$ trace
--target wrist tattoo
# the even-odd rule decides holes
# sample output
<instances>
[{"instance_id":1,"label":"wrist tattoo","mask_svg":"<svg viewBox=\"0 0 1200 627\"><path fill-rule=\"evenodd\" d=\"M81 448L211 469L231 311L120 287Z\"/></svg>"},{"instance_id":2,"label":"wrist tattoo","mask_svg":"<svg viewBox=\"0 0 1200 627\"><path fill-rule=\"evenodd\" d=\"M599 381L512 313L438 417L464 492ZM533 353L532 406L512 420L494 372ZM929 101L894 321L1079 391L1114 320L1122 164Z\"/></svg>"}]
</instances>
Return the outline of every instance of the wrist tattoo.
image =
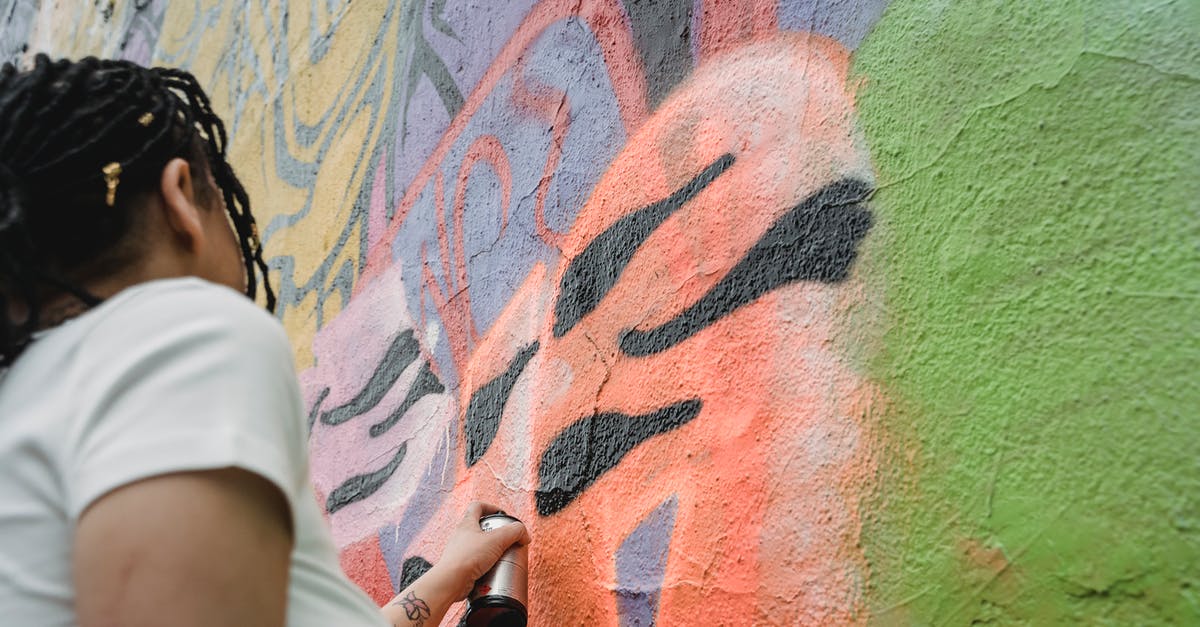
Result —
<instances>
[{"instance_id":1,"label":"wrist tattoo","mask_svg":"<svg viewBox=\"0 0 1200 627\"><path fill-rule=\"evenodd\" d=\"M407 618L411 621L414 627L422 627L431 614L430 608L426 601L416 596L414 592L409 592L407 595L394 601L392 605L400 605L403 609Z\"/></svg>"}]
</instances>

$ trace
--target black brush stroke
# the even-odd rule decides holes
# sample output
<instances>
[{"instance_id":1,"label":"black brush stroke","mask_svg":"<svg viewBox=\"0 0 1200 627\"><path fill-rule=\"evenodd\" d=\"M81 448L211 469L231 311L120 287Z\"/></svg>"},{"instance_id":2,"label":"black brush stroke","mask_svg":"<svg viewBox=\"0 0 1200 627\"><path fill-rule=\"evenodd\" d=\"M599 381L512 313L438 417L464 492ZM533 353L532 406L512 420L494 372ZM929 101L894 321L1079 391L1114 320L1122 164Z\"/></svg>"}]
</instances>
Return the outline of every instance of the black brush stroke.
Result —
<instances>
[{"instance_id":1,"label":"black brush stroke","mask_svg":"<svg viewBox=\"0 0 1200 627\"><path fill-rule=\"evenodd\" d=\"M430 362L425 362L413 383L408 390L404 399L400 405L388 415L386 419L370 427L369 433L371 437L377 437L385 433L392 427L397 424L407 411L422 398L430 394L439 394L445 391L445 387L433 372Z\"/></svg>"},{"instance_id":2,"label":"black brush stroke","mask_svg":"<svg viewBox=\"0 0 1200 627\"><path fill-rule=\"evenodd\" d=\"M318 418L323 403L330 393L330 387L326 387L322 388L313 404L308 416L308 428L310 434Z\"/></svg>"},{"instance_id":3,"label":"black brush stroke","mask_svg":"<svg viewBox=\"0 0 1200 627\"><path fill-rule=\"evenodd\" d=\"M398 589L402 591L406 589L421 576L425 574L433 566L429 561L419 556L413 556L408 558L403 562Z\"/></svg>"},{"instance_id":4,"label":"black brush stroke","mask_svg":"<svg viewBox=\"0 0 1200 627\"><path fill-rule=\"evenodd\" d=\"M498 431L504 408L515 384L527 365L539 349L540 343L535 341L521 349L513 358L504 372L479 388L472 395L465 413L464 428L466 443L466 462L469 467L474 465L488 450Z\"/></svg>"},{"instance_id":5,"label":"black brush stroke","mask_svg":"<svg viewBox=\"0 0 1200 627\"><path fill-rule=\"evenodd\" d=\"M690 30L693 4L692 0L624 0L623 4L630 19L635 42L641 57L647 80L647 94L652 110L657 108L692 69L691 38Z\"/></svg>"},{"instance_id":6,"label":"black brush stroke","mask_svg":"<svg viewBox=\"0 0 1200 627\"><path fill-rule=\"evenodd\" d=\"M622 351L631 356L646 356L664 351L682 342L741 307L786 284L799 281L839 282L846 279L860 243L872 225L871 213L863 203L872 190L866 182L845 179L824 188L795 207L769 228L732 270L696 302L670 321L649 330L630 329L621 334L620 345Z\"/></svg>"},{"instance_id":7,"label":"black brush stroke","mask_svg":"<svg viewBox=\"0 0 1200 627\"><path fill-rule=\"evenodd\" d=\"M689 182L666 198L646 206L620 218L596 237L569 264L560 283L555 309L554 336L560 338L596 307L614 285L636 251L649 236L669 217L698 194L720 175L731 167L735 160L732 154L725 154L707 167Z\"/></svg>"},{"instance_id":8,"label":"black brush stroke","mask_svg":"<svg viewBox=\"0 0 1200 627\"><path fill-rule=\"evenodd\" d=\"M394 385L404 370L419 356L419 346L412 330L406 330L395 338L367 383L351 400L319 415L321 422L328 425L335 426L369 411L377 405Z\"/></svg>"},{"instance_id":9,"label":"black brush stroke","mask_svg":"<svg viewBox=\"0 0 1200 627\"><path fill-rule=\"evenodd\" d=\"M604 474L615 467L632 449L654 436L671 431L689 422L699 414L703 403L698 399L691 399L645 414L633 416L615 412L602 413L582 419L570 425L558 434L542 455L538 470L539 482L536 494L537 512L542 516L548 516L563 510Z\"/></svg>"},{"instance_id":10,"label":"black brush stroke","mask_svg":"<svg viewBox=\"0 0 1200 627\"><path fill-rule=\"evenodd\" d=\"M375 471L351 477L332 491L327 498L326 509L331 514L351 504L368 498L387 482L399 467L406 454L407 442L401 444L399 448L387 465Z\"/></svg>"}]
</instances>

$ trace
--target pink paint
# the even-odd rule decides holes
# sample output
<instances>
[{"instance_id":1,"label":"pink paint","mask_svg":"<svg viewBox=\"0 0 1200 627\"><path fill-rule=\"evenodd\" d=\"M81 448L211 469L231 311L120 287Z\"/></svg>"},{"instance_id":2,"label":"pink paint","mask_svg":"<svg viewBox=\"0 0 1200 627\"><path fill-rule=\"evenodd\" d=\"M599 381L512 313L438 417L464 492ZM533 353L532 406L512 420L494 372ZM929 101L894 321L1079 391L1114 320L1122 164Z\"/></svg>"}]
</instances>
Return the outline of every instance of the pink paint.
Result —
<instances>
[{"instance_id":1,"label":"pink paint","mask_svg":"<svg viewBox=\"0 0 1200 627\"><path fill-rule=\"evenodd\" d=\"M412 362L375 408L335 427L315 421L310 437L311 479L322 502L330 492L352 476L369 472L386 464L403 443L407 451L401 470L369 499L340 509L329 518L337 546L346 546L375 534L380 528L394 521L416 488L421 472L446 444L446 426L454 412L452 399L446 394L429 395L414 404L402 421L379 437L371 437L369 427L386 419L402 402L426 357L422 355ZM337 318L323 328L313 342L316 365L300 374L306 402L311 408L322 390L329 389L320 407L326 411L349 401L364 387L395 337L407 330L419 332L407 309L398 266L392 268L359 294Z\"/></svg>"}]
</instances>

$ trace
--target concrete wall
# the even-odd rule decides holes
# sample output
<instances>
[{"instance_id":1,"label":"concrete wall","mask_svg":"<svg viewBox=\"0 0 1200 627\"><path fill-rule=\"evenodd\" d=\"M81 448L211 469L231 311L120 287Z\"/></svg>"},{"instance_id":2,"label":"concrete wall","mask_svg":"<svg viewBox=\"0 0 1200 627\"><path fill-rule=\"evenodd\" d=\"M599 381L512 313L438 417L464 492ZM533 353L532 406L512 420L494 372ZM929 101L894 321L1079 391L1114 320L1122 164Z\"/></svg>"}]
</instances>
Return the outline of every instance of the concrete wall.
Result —
<instances>
[{"instance_id":1,"label":"concrete wall","mask_svg":"<svg viewBox=\"0 0 1200 627\"><path fill-rule=\"evenodd\" d=\"M0 55L96 53L189 68L206 84L234 133L233 159L256 204L311 411L312 475L349 573L381 602L435 560L451 523L471 498L497 500L531 525L533 625L1189 623L1200 620L1200 332L1200 150L1200 9L1188 0L1041 3L811 0L418 0L52 2L0 0Z\"/></svg>"}]
</instances>

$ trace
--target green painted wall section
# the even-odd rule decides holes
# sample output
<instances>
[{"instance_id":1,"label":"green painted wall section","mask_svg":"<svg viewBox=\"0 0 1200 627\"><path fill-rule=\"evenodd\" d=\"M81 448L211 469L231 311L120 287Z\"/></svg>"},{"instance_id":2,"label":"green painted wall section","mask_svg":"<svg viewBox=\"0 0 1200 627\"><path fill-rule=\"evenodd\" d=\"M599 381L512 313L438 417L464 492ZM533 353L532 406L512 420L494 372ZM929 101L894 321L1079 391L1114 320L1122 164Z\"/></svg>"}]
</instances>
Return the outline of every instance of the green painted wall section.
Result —
<instances>
[{"instance_id":1,"label":"green painted wall section","mask_svg":"<svg viewBox=\"0 0 1200 627\"><path fill-rule=\"evenodd\" d=\"M890 401L877 420L884 460L877 490L864 515L873 622L881 624L1197 624L1200 618L1200 252L1200 2L1147 2L941 2L895 0L853 59L861 86L858 105L881 184L874 201L880 220L862 269L884 296L885 330L867 364Z\"/></svg>"}]
</instances>

